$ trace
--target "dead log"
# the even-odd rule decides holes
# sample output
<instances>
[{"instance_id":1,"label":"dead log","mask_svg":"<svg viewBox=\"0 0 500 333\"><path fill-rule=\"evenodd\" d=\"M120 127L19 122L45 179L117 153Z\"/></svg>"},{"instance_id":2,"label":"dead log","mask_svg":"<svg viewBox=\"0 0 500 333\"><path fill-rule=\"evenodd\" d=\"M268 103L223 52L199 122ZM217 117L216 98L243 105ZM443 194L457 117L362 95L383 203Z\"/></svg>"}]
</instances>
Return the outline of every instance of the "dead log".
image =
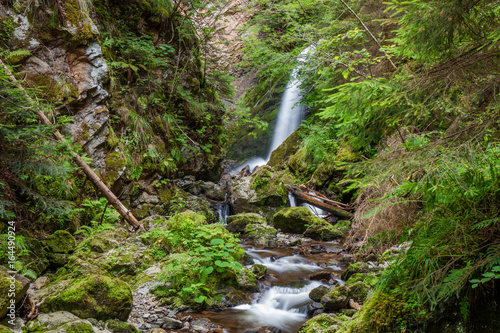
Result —
<instances>
[{"instance_id":1,"label":"dead log","mask_svg":"<svg viewBox=\"0 0 500 333\"><path fill-rule=\"evenodd\" d=\"M125 219L132 227L136 230L142 227L135 217L133 215L130 210L125 207L100 178L78 154L71 150L70 152L74 159L75 163L83 169L83 171L101 193ZM26 99L31 106L35 107L36 112L43 124L51 126L53 125L40 108L38 108L29 95L25 92ZM0 63L8 76L10 81L22 91L24 91L24 89L0 58ZM58 130L54 130L54 137L59 141L64 142L65 140Z\"/></svg>"},{"instance_id":2,"label":"dead log","mask_svg":"<svg viewBox=\"0 0 500 333\"><path fill-rule=\"evenodd\" d=\"M298 187L287 186L287 190L293 195L300 200L329 212L339 217L344 218L352 218L353 214L347 211L330 204L314 198L309 194L302 191Z\"/></svg>"}]
</instances>

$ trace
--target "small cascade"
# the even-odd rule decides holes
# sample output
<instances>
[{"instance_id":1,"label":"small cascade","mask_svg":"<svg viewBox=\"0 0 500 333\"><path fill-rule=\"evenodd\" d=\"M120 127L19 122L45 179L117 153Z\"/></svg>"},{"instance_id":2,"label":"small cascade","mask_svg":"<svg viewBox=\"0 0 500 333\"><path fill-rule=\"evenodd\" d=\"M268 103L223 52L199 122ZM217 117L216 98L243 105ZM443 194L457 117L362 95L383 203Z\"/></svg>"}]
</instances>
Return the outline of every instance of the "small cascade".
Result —
<instances>
[{"instance_id":1,"label":"small cascade","mask_svg":"<svg viewBox=\"0 0 500 333\"><path fill-rule=\"evenodd\" d=\"M291 207L296 207L296 200L292 193L288 192L288 198L290 206Z\"/></svg>"},{"instance_id":2,"label":"small cascade","mask_svg":"<svg viewBox=\"0 0 500 333\"><path fill-rule=\"evenodd\" d=\"M253 301L219 312L206 311L203 315L215 323L223 326L226 333L240 333L250 329L257 329L264 326L276 327L285 333L297 333L300 327L308 318L309 304L313 303L309 296L310 291L322 285L329 286L323 282L309 280L310 273L326 270L340 274L338 263L331 261L336 255L329 255L329 265L324 264L325 256L317 263L313 261L316 257L293 254L289 250L281 249L262 249L243 245L247 254L252 260L254 264L261 264L267 267L269 276L267 280L261 287L261 292L254 295ZM335 247L335 243L322 243L324 247ZM344 283L339 279L335 278L340 284ZM323 263L320 267L319 263Z\"/></svg>"},{"instance_id":3,"label":"small cascade","mask_svg":"<svg viewBox=\"0 0 500 333\"><path fill-rule=\"evenodd\" d=\"M228 199L228 194L226 191L224 202L217 202L215 206L216 210L216 213L220 224L223 224L225 227L227 224L227 218L230 214L230 205Z\"/></svg>"}]
</instances>

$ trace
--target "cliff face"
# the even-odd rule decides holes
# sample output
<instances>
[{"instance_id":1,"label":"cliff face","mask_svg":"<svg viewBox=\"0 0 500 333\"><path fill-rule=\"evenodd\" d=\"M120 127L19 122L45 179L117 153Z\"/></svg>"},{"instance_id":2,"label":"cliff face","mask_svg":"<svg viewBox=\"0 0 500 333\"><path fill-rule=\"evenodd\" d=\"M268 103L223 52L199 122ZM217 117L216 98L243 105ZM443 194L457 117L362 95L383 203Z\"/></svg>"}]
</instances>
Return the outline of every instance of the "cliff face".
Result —
<instances>
[{"instance_id":1,"label":"cliff face","mask_svg":"<svg viewBox=\"0 0 500 333\"><path fill-rule=\"evenodd\" d=\"M51 120L57 123L65 122L63 131L82 147L93 160L92 164L110 186L120 178L128 180L133 173L136 180L157 173L162 177L190 175L206 179L218 179L221 170L222 116L225 109L220 99L224 94L219 92L228 85L218 83L216 75L212 75L214 66L202 56L209 51L198 37L192 9L176 7L174 3L142 0L88 2L83 0L54 0L36 4L31 1L6 2L0 5L0 40L5 51L2 55L29 87L38 88L38 97L54 105Z\"/></svg>"}]
</instances>

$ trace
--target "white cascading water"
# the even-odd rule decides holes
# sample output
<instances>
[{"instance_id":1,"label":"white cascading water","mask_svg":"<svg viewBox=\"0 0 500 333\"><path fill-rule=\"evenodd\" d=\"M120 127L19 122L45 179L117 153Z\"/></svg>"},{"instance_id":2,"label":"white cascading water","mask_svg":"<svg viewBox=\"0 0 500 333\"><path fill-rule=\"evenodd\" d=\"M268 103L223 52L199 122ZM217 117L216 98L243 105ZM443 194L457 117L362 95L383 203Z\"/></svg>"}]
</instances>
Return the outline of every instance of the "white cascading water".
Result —
<instances>
[{"instance_id":1,"label":"white cascading water","mask_svg":"<svg viewBox=\"0 0 500 333\"><path fill-rule=\"evenodd\" d=\"M301 52L297 58L299 64L292 72L290 78L283 95L277 119L276 126L274 130L272 143L269 150L266 163L270 158L273 151L277 148L299 127L305 116L306 106L301 103L301 90L300 88L301 82L298 76L299 71L310 52L314 50L314 46L310 45Z\"/></svg>"},{"instance_id":2,"label":"white cascading water","mask_svg":"<svg viewBox=\"0 0 500 333\"><path fill-rule=\"evenodd\" d=\"M233 170L232 173L235 174L242 170L247 164L252 172L257 166L264 165L268 162L273 151L278 147L299 127L305 116L306 106L301 103L301 90L300 88L301 82L298 76L299 71L303 64L306 60L308 55L315 49L315 45L310 45L301 52L297 58L299 64L292 72L288 83L283 94L271 145L268 151L266 158L260 157L253 157L243 164Z\"/></svg>"},{"instance_id":3,"label":"white cascading water","mask_svg":"<svg viewBox=\"0 0 500 333\"><path fill-rule=\"evenodd\" d=\"M292 287L277 286L273 286L263 293L261 297L250 304L245 304L233 308L240 311L241 319L255 324L259 326L274 326L286 332L294 331L296 327L307 319L307 312L306 305L312 302L308 295L311 290L319 286L325 284L317 281L308 281L301 287L296 288ZM291 256L287 256L274 260L269 257L262 258L258 253L264 251L251 248L246 251L249 256L253 258L254 263L265 265L269 271L275 274L283 274L296 272L300 272L308 274L324 269L324 268L309 262L304 258L297 255Z\"/></svg>"}]
</instances>

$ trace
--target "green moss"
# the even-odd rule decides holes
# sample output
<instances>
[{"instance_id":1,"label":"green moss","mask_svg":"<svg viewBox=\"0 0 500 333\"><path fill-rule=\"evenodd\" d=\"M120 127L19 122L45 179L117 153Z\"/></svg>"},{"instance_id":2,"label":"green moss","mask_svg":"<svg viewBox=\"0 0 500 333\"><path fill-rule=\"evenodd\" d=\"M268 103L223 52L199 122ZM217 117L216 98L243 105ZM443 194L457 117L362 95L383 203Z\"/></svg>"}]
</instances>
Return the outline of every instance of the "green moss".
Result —
<instances>
[{"instance_id":1,"label":"green moss","mask_svg":"<svg viewBox=\"0 0 500 333\"><path fill-rule=\"evenodd\" d=\"M258 214L254 213L242 213L234 215L227 217L227 229L232 232L244 232L246 227L250 224L266 224L266 221L264 217Z\"/></svg>"},{"instance_id":2,"label":"green moss","mask_svg":"<svg viewBox=\"0 0 500 333\"><path fill-rule=\"evenodd\" d=\"M339 220L335 225L336 228L341 231L349 231L351 227L351 221L347 220Z\"/></svg>"},{"instance_id":3,"label":"green moss","mask_svg":"<svg viewBox=\"0 0 500 333\"><path fill-rule=\"evenodd\" d=\"M133 325L128 323L115 320L109 320L107 321L106 322L106 327L113 333L140 333L140 331Z\"/></svg>"},{"instance_id":4,"label":"green moss","mask_svg":"<svg viewBox=\"0 0 500 333\"><path fill-rule=\"evenodd\" d=\"M332 314L323 313L307 321L300 329L300 333L336 333L343 321L343 320L336 315Z\"/></svg>"},{"instance_id":5,"label":"green moss","mask_svg":"<svg viewBox=\"0 0 500 333\"><path fill-rule=\"evenodd\" d=\"M28 81L30 85L40 90L40 96L46 99L47 101L52 103L62 101L63 97L65 96L63 88L59 82L48 75L36 75L30 77Z\"/></svg>"},{"instance_id":6,"label":"green moss","mask_svg":"<svg viewBox=\"0 0 500 333\"><path fill-rule=\"evenodd\" d=\"M348 286L348 287L350 291L350 296L355 302L363 304L367 297L368 296L369 288L366 284L360 281L355 283Z\"/></svg>"},{"instance_id":7,"label":"green moss","mask_svg":"<svg viewBox=\"0 0 500 333\"><path fill-rule=\"evenodd\" d=\"M308 226L316 224L323 225L325 221L317 217L313 214L305 207L290 207L281 210L276 213L273 217L273 222L275 227L280 229L284 232L293 233L302 233L307 230Z\"/></svg>"},{"instance_id":8,"label":"green moss","mask_svg":"<svg viewBox=\"0 0 500 333\"><path fill-rule=\"evenodd\" d=\"M88 323L80 322L76 322L78 323L70 323L66 325L64 325L64 329L66 333L93 333L94 331L92 326Z\"/></svg>"},{"instance_id":9,"label":"green moss","mask_svg":"<svg viewBox=\"0 0 500 333\"><path fill-rule=\"evenodd\" d=\"M0 318L4 317L8 311L6 306L9 306L10 301L10 297L8 297L9 291L11 284L12 280L8 278L9 276L4 270L0 269ZM15 284L16 294L16 304L20 300L20 296L19 292L21 291L22 287L21 283L16 280L14 284Z\"/></svg>"},{"instance_id":10,"label":"green moss","mask_svg":"<svg viewBox=\"0 0 500 333\"><path fill-rule=\"evenodd\" d=\"M42 311L48 312L53 311L68 311L81 318L94 318L102 320L117 318L121 320L127 320L132 308L132 293L130 288L127 283L117 279L103 275L90 274L69 281L66 287L58 294L49 296L42 305Z\"/></svg>"},{"instance_id":11,"label":"green moss","mask_svg":"<svg viewBox=\"0 0 500 333\"><path fill-rule=\"evenodd\" d=\"M51 251L55 253L70 253L74 251L76 247L76 241L74 237L68 232L64 230L58 230L52 234L47 240L47 244Z\"/></svg>"},{"instance_id":12,"label":"green moss","mask_svg":"<svg viewBox=\"0 0 500 333\"><path fill-rule=\"evenodd\" d=\"M72 35L71 40L73 42L85 44L94 39L94 34L92 30L92 25L93 23L88 13L81 8L79 0L67 0L64 6L64 10L67 21L72 25L77 28L76 34Z\"/></svg>"},{"instance_id":13,"label":"green moss","mask_svg":"<svg viewBox=\"0 0 500 333\"><path fill-rule=\"evenodd\" d=\"M115 181L119 177L119 173L122 172L127 163L125 157L119 152L115 151L108 154L105 160L106 162L106 175L104 179L106 183L110 184Z\"/></svg>"},{"instance_id":14,"label":"green moss","mask_svg":"<svg viewBox=\"0 0 500 333\"><path fill-rule=\"evenodd\" d=\"M352 147L348 146L343 146L341 147L340 147L335 156L335 160L341 162L355 162L361 160L361 157L353 151Z\"/></svg>"},{"instance_id":15,"label":"green moss","mask_svg":"<svg viewBox=\"0 0 500 333\"><path fill-rule=\"evenodd\" d=\"M316 240L323 241L329 241L345 237L344 233L334 227L327 222L323 220L322 221L318 221L314 224L307 227L306 231L303 234L304 237L308 237Z\"/></svg>"},{"instance_id":16,"label":"green moss","mask_svg":"<svg viewBox=\"0 0 500 333\"><path fill-rule=\"evenodd\" d=\"M345 285L350 285L360 281L363 281L366 275L367 274L361 273L353 273L345 283Z\"/></svg>"}]
</instances>

